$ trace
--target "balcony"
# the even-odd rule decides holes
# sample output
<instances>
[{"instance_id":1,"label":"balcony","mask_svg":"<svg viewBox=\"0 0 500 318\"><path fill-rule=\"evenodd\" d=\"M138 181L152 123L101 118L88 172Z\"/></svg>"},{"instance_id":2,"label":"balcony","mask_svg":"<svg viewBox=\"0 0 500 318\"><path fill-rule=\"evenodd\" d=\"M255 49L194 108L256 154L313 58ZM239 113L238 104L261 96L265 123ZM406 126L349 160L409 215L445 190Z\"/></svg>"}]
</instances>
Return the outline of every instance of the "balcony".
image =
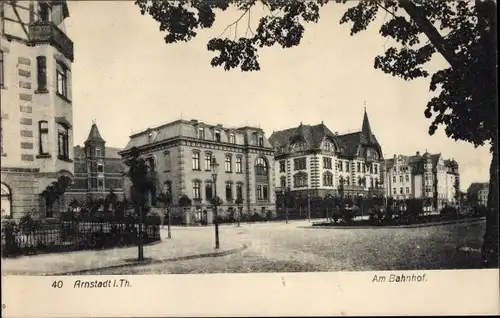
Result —
<instances>
[{"instance_id":1,"label":"balcony","mask_svg":"<svg viewBox=\"0 0 500 318\"><path fill-rule=\"evenodd\" d=\"M56 25L50 22L38 22L29 26L30 38L30 42L35 45L38 44L49 44L57 49L67 58L72 61L74 60L74 52L73 43L66 34L59 29Z\"/></svg>"}]
</instances>

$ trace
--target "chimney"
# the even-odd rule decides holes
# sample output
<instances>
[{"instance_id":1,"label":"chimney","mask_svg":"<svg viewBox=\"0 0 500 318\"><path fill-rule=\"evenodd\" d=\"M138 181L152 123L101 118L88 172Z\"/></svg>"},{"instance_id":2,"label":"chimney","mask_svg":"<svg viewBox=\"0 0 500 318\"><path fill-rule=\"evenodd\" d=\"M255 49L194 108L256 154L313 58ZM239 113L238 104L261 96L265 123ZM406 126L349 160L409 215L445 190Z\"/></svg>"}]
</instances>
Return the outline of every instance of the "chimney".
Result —
<instances>
[{"instance_id":1,"label":"chimney","mask_svg":"<svg viewBox=\"0 0 500 318\"><path fill-rule=\"evenodd\" d=\"M335 131L334 135L337 136L339 135L339 132L337 131Z\"/></svg>"},{"instance_id":2,"label":"chimney","mask_svg":"<svg viewBox=\"0 0 500 318\"><path fill-rule=\"evenodd\" d=\"M396 159L397 157L396 153L395 155L394 153L393 158Z\"/></svg>"},{"instance_id":3,"label":"chimney","mask_svg":"<svg viewBox=\"0 0 500 318\"><path fill-rule=\"evenodd\" d=\"M420 152L418 150L416 153L416 156L420 156Z\"/></svg>"}]
</instances>

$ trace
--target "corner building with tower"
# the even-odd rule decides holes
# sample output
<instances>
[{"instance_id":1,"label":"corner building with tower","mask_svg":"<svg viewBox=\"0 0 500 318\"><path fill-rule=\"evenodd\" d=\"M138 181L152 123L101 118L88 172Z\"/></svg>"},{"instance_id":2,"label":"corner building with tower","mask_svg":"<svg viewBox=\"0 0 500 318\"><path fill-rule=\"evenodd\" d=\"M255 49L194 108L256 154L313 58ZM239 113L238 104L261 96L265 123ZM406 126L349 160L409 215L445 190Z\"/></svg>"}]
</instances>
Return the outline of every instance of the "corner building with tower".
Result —
<instances>
[{"instance_id":1,"label":"corner building with tower","mask_svg":"<svg viewBox=\"0 0 500 318\"><path fill-rule=\"evenodd\" d=\"M365 110L361 131L341 135L334 133L322 123L318 125L300 125L296 127L274 132L269 139L275 150L275 173L276 192L279 193L288 189L303 197L317 196L322 197L328 194L334 197L338 197L341 190L343 196L355 199L361 197L383 197L384 193L382 178L381 163L383 159L382 149L371 128L366 110Z\"/></svg>"}]
</instances>

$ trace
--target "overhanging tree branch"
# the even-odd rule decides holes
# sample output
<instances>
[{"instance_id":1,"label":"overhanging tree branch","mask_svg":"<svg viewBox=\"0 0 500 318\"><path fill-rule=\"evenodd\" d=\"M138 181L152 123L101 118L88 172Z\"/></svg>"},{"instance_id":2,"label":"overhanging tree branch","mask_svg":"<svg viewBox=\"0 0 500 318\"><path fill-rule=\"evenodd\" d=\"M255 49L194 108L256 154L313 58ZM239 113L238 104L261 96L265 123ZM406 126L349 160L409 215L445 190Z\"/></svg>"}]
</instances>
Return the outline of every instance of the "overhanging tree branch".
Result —
<instances>
[{"instance_id":1,"label":"overhanging tree branch","mask_svg":"<svg viewBox=\"0 0 500 318\"><path fill-rule=\"evenodd\" d=\"M452 68L456 69L460 67L460 62L452 47L437 30L432 24L426 17L422 9L416 6L412 1L406 0L398 0L400 5L410 16L428 38L435 47L442 55L450 65Z\"/></svg>"}]
</instances>

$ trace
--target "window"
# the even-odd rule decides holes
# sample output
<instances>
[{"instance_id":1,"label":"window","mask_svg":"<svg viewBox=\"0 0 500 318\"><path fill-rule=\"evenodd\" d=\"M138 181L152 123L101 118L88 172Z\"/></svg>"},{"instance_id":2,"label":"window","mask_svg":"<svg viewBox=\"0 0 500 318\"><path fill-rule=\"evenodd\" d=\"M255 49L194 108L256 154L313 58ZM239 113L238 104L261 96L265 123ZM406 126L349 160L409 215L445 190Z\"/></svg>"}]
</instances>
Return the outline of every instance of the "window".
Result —
<instances>
[{"instance_id":1,"label":"window","mask_svg":"<svg viewBox=\"0 0 500 318\"><path fill-rule=\"evenodd\" d=\"M3 88L4 86L4 55L3 51L0 51L0 88Z\"/></svg>"},{"instance_id":2,"label":"window","mask_svg":"<svg viewBox=\"0 0 500 318\"><path fill-rule=\"evenodd\" d=\"M341 172L343 172L343 163L344 162L340 161L338 163L338 170Z\"/></svg>"},{"instance_id":3,"label":"window","mask_svg":"<svg viewBox=\"0 0 500 318\"><path fill-rule=\"evenodd\" d=\"M258 138L258 145L259 147L263 147L264 145L264 140L263 136L259 135Z\"/></svg>"},{"instance_id":4,"label":"window","mask_svg":"<svg viewBox=\"0 0 500 318\"><path fill-rule=\"evenodd\" d=\"M96 157L101 157L101 149L100 147L96 147L95 149Z\"/></svg>"},{"instance_id":5,"label":"window","mask_svg":"<svg viewBox=\"0 0 500 318\"><path fill-rule=\"evenodd\" d=\"M409 188L410 187L406 187L405 191L406 189L406 194L409 194L410 193Z\"/></svg>"},{"instance_id":6,"label":"window","mask_svg":"<svg viewBox=\"0 0 500 318\"><path fill-rule=\"evenodd\" d=\"M68 87L67 74L67 70L66 66L61 63L57 63L56 73L57 81L57 93L65 98L68 98Z\"/></svg>"},{"instance_id":7,"label":"window","mask_svg":"<svg viewBox=\"0 0 500 318\"><path fill-rule=\"evenodd\" d=\"M226 184L225 193L226 200L229 201L233 199L232 190L232 183L227 182Z\"/></svg>"},{"instance_id":8,"label":"window","mask_svg":"<svg viewBox=\"0 0 500 318\"><path fill-rule=\"evenodd\" d=\"M405 175L405 181L408 182L409 182L409 175L407 175L409 174Z\"/></svg>"},{"instance_id":9,"label":"window","mask_svg":"<svg viewBox=\"0 0 500 318\"><path fill-rule=\"evenodd\" d=\"M38 91L41 92L47 91L47 86L46 57L44 56L39 56L35 59L37 59L37 77Z\"/></svg>"},{"instance_id":10,"label":"window","mask_svg":"<svg viewBox=\"0 0 500 318\"><path fill-rule=\"evenodd\" d=\"M281 176L280 179L280 184L281 188L286 188L286 178L285 176Z\"/></svg>"},{"instance_id":11,"label":"window","mask_svg":"<svg viewBox=\"0 0 500 318\"><path fill-rule=\"evenodd\" d=\"M221 140L221 134L219 130L215 130L214 133L214 139L216 142L220 142Z\"/></svg>"},{"instance_id":12,"label":"window","mask_svg":"<svg viewBox=\"0 0 500 318\"><path fill-rule=\"evenodd\" d=\"M104 171L103 167L103 163L98 163L97 166L97 171L101 173L105 172Z\"/></svg>"},{"instance_id":13,"label":"window","mask_svg":"<svg viewBox=\"0 0 500 318\"><path fill-rule=\"evenodd\" d=\"M256 166L256 174L262 176L267 176L268 172L267 162L266 162L264 158L260 157L257 159Z\"/></svg>"},{"instance_id":14,"label":"window","mask_svg":"<svg viewBox=\"0 0 500 318\"><path fill-rule=\"evenodd\" d=\"M67 127L61 124L58 124L58 154L59 158L64 159L69 159L69 136Z\"/></svg>"},{"instance_id":15,"label":"window","mask_svg":"<svg viewBox=\"0 0 500 318\"><path fill-rule=\"evenodd\" d=\"M330 157L323 157L323 168L326 169L332 169L332 158Z\"/></svg>"},{"instance_id":16,"label":"window","mask_svg":"<svg viewBox=\"0 0 500 318\"><path fill-rule=\"evenodd\" d=\"M297 188L303 187L307 187L308 183L308 174L303 172L298 172L300 173L295 174L293 178L294 178L294 187Z\"/></svg>"},{"instance_id":17,"label":"window","mask_svg":"<svg viewBox=\"0 0 500 318\"><path fill-rule=\"evenodd\" d=\"M198 200L201 199L201 188L200 190L201 182L199 180L195 180L194 182L193 180L193 198Z\"/></svg>"},{"instance_id":18,"label":"window","mask_svg":"<svg viewBox=\"0 0 500 318\"><path fill-rule=\"evenodd\" d=\"M347 176L345 182L345 183L348 187L350 184L350 178L351 177Z\"/></svg>"},{"instance_id":19,"label":"window","mask_svg":"<svg viewBox=\"0 0 500 318\"><path fill-rule=\"evenodd\" d=\"M281 160L279 163L280 167L279 169L281 169L278 171L282 172L286 172L286 162L285 160Z\"/></svg>"},{"instance_id":20,"label":"window","mask_svg":"<svg viewBox=\"0 0 500 318\"><path fill-rule=\"evenodd\" d=\"M229 142L233 144L237 143L236 142L235 134L234 133L230 133L229 138Z\"/></svg>"},{"instance_id":21,"label":"window","mask_svg":"<svg viewBox=\"0 0 500 318\"><path fill-rule=\"evenodd\" d=\"M172 192L172 182L168 180L164 182L164 186L163 189L164 193L169 194L173 193Z\"/></svg>"},{"instance_id":22,"label":"window","mask_svg":"<svg viewBox=\"0 0 500 318\"><path fill-rule=\"evenodd\" d=\"M393 183L397 182L396 181L396 176L393 176Z\"/></svg>"},{"instance_id":23,"label":"window","mask_svg":"<svg viewBox=\"0 0 500 318\"><path fill-rule=\"evenodd\" d=\"M205 156L205 170L207 171L211 171L211 166L212 154L210 153L206 153Z\"/></svg>"},{"instance_id":24,"label":"window","mask_svg":"<svg viewBox=\"0 0 500 318\"><path fill-rule=\"evenodd\" d=\"M199 128L198 131L198 138L201 139L205 139L204 128L202 127L203 128Z\"/></svg>"},{"instance_id":25,"label":"window","mask_svg":"<svg viewBox=\"0 0 500 318\"><path fill-rule=\"evenodd\" d=\"M104 191L104 179L102 178L100 178L96 181L98 181L98 191L102 191L100 192Z\"/></svg>"},{"instance_id":26,"label":"window","mask_svg":"<svg viewBox=\"0 0 500 318\"><path fill-rule=\"evenodd\" d=\"M237 183L236 186L236 198L243 198L243 185L241 183Z\"/></svg>"},{"instance_id":27,"label":"window","mask_svg":"<svg viewBox=\"0 0 500 318\"><path fill-rule=\"evenodd\" d=\"M333 151L334 149L334 147L332 143L327 141L325 141L323 145L323 149L327 151Z\"/></svg>"},{"instance_id":28,"label":"window","mask_svg":"<svg viewBox=\"0 0 500 318\"><path fill-rule=\"evenodd\" d=\"M243 173L242 164L242 157L238 157L240 156L236 157L236 173Z\"/></svg>"},{"instance_id":29,"label":"window","mask_svg":"<svg viewBox=\"0 0 500 318\"><path fill-rule=\"evenodd\" d=\"M348 172L350 171L350 168L349 161L346 161L345 163L346 167L345 171Z\"/></svg>"},{"instance_id":30,"label":"window","mask_svg":"<svg viewBox=\"0 0 500 318\"><path fill-rule=\"evenodd\" d=\"M48 122L46 121L39 121L38 125L39 133L39 154L44 155L50 154L49 153L49 144L48 133L49 131L48 126Z\"/></svg>"},{"instance_id":31,"label":"window","mask_svg":"<svg viewBox=\"0 0 500 318\"><path fill-rule=\"evenodd\" d=\"M400 182L403 182L403 176L400 176L399 179Z\"/></svg>"},{"instance_id":32,"label":"window","mask_svg":"<svg viewBox=\"0 0 500 318\"><path fill-rule=\"evenodd\" d=\"M296 158L298 159L294 159L294 170L305 170L306 168L306 158Z\"/></svg>"},{"instance_id":33,"label":"window","mask_svg":"<svg viewBox=\"0 0 500 318\"><path fill-rule=\"evenodd\" d=\"M87 172L90 173L91 173L91 164L89 161L87 164Z\"/></svg>"},{"instance_id":34,"label":"window","mask_svg":"<svg viewBox=\"0 0 500 318\"><path fill-rule=\"evenodd\" d=\"M378 165L374 164L374 174L378 174Z\"/></svg>"},{"instance_id":35,"label":"window","mask_svg":"<svg viewBox=\"0 0 500 318\"><path fill-rule=\"evenodd\" d=\"M225 172L230 173L232 172L232 157L230 155L226 155L225 158Z\"/></svg>"},{"instance_id":36,"label":"window","mask_svg":"<svg viewBox=\"0 0 500 318\"><path fill-rule=\"evenodd\" d=\"M171 170L171 166L170 153L168 152L164 152L164 159L165 171L169 171Z\"/></svg>"},{"instance_id":37,"label":"window","mask_svg":"<svg viewBox=\"0 0 500 318\"><path fill-rule=\"evenodd\" d=\"M403 194L403 187L400 187L400 194Z\"/></svg>"},{"instance_id":38,"label":"window","mask_svg":"<svg viewBox=\"0 0 500 318\"><path fill-rule=\"evenodd\" d=\"M393 188L393 194L397 194L396 188Z\"/></svg>"},{"instance_id":39,"label":"window","mask_svg":"<svg viewBox=\"0 0 500 318\"><path fill-rule=\"evenodd\" d=\"M359 162L357 162L357 172L360 173L361 171L361 163Z\"/></svg>"},{"instance_id":40,"label":"window","mask_svg":"<svg viewBox=\"0 0 500 318\"><path fill-rule=\"evenodd\" d=\"M210 181L206 181L205 186L205 196L206 200L211 200L213 197L213 193L212 182Z\"/></svg>"},{"instance_id":41,"label":"window","mask_svg":"<svg viewBox=\"0 0 500 318\"><path fill-rule=\"evenodd\" d=\"M200 170L200 153L197 151L196 151L192 153L192 169L195 170Z\"/></svg>"},{"instance_id":42,"label":"window","mask_svg":"<svg viewBox=\"0 0 500 318\"><path fill-rule=\"evenodd\" d=\"M366 166L363 162L362 167L362 172L365 173L366 171Z\"/></svg>"},{"instance_id":43,"label":"window","mask_svg":"<svg viewBox=\"0 0 500 318\"><path fill-rule=\"evenodd\" d=\"M327 171L323 175L323 186L333 186L333 174Z\"/></svg>"},{"instance_id":44,"label":"window","mask_svg":"<svg viewBox=\"0 0 500 318\"><path fill-rule=\"evenodd\" d=\"M267 200L268 198L268 187L265 185L257 185L257 199L260 200Z\"/></svg>"}]
</instances>

